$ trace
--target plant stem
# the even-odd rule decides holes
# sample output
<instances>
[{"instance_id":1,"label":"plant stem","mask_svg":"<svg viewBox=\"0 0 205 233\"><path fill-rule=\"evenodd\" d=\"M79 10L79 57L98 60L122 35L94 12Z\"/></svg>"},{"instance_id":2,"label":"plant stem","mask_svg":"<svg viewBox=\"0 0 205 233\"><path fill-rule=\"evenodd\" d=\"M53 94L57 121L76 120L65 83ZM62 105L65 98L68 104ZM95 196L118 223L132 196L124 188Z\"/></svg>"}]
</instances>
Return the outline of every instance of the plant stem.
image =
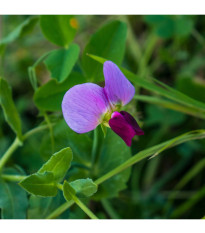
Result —
<instances>
[{"instance_id":1,"label":"plant stem","mask_svg":"<svg viewBox=\"0 0 205 233\"><path fill-rule=\"evenodd\" d=\"M29 131L25 134L23 135L22 140L23 141L21 142L17 137L8 149L3 155L0 160L0 170L2 169L5 164L11 156L16 149L23 144L22 143L23 142L27 139L27 138L36 133L48 128L48 125L44 125L46 126L40 126L33 129Z\"/></svg>"},{"instance_id":2,"label":"plant stem","mask_svg":"<svg viewBox=\"0 0 205 233\"><path fill-rule=\"evenodd\" d=\"M205 130L194 130L196 131L191 131L185 134L183 134L177 137L167 141L159 144L150 148L141 151L126 161L122 164L117 167L104 175L96 180L95 183L98 185L109 179L115 175L119 173L129 167L145 158L146 158L154 154L155 155L157 155L162 152L162 151L182 143L186 141L192 140L200 138L205 138Z\"/></svg>"},{"instance_id":3,"label":"plant stem","mask_svg":"<svg viewBox=\"0 0 205 233\"><path fill-rule=\"evenodd\" d=\"M60 215L74 204L74 201L72 200L70 201L68 203L68 201L64 203L51 213L51 214L46 217L46 219L54 219Z\"/></svg>"},{"instance_id":4,"label":"plant stem","mask_svg":"<svg viewBox=\"0 0 205 233\"><path fill-rule=\"evenodd\" d=\"M2 174L1 177L2 178L6 180L15 182L19 182L27 177L28 176L16 175L12 175Z\"/></svg>"},{"instance_id":5,"label":"plant stem","mask_svg":"<svg viewBox=\"0 0 205 233\"><path fill-rule=\"evenodd\" d=\"M93 170L93 168L95 164L97 150L98 142L98 131L97 127L94 131L93 148L92 146L92 160L91 167Z\"/></svg>"},{"instance_id":6,"label":"plant stem","mask_svg":"<svg viewBox=\"0 0 205 233\"><path fill-rule=\"evenodd\" d=\"M37 133L43 130L48 129L48 125L41 125L43 126L39 126L33 129L32 129L23 135L23 141L24 141L28 138L36 133ZM54 125L53 123L52 126Z\"/></svg>"},{"instance_id":7,"label":"plant stem","mask_svg":"<svg viewBox=\"0 0 205 233\"><path fill-rule=\"evenodd\" d=\"M49 118L46 112L44 112L44 117L46 122L47 122L50 133L51 145L52 153L54 153L55 144L54 137L53 128Z\"/></svg>"},{"instance_id":8,"label":"plant stem","mask_svg":"<svg viewBox=\"0 0 205 233\"><path fill-rule=\"evenodd\" d=\"M205 138L205 130L203 129L201 130L197 130L188 132L186 135L180 135L184 137L182 138L179 137L181 136L176 137L179 139L180 138L180 140L176 141L176 138L166 141L157 145L153 146L138 153L126 161L125 162L109 172L96 180L95 183L98 185L109 179L115 175L119 173L127 168L140 161L154 154L159 151L162 152L161 149L167 150L167 149L177 145L180 144L181 144L187 141ZM64 205L63 203L63 205L58 208L63 209ZM167 143L170 146L166 147ZM69 208L72 204L67 207ZM172 140L172 144L170 143Z\"/></svg>"},{"instance_id":9,"label":"plant stem","mask_svg":"<svg viewBox=\"0 0 205 233\"><path fill-rule=\"evenodd\" d=\"M1 170L14 151L21 145L22 145L22 143L16 136L16 138L9 148L8 149L1 158L0 161L0 170Z\"/></svg>"},{"instance_id":10,"label":"plant stem","mask_svg":"<svg viewBox=\"0 0 205 233\"><path fill-rule=\"evenodd\" d=\"M85 204L84 206L84 203L79 200L76 196L71 193L70 194L73 200L86 214L92 219L98 219L90 209L89 210Z\"/></svg>"}]
</instances>

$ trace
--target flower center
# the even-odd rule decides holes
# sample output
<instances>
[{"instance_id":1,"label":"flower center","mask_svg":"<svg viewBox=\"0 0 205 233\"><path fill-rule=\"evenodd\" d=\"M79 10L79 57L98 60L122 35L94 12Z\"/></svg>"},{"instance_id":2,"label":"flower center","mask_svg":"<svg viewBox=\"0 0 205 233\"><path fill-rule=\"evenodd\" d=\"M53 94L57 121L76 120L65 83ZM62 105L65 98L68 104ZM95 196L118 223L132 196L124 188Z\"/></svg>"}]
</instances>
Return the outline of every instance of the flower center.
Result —
<instances>
[{"instance_id":1,"label":"flower center","mask_svg":"<svg viewBox=\"0 0 205 233\"><path fill-rule=\"evenodd\" d=\"M102 125L103 124L105 126L110 128L109 123L108 123L111 118L112 113L117 111L118 113L121 109L122 105L123 104L119 102L119 103L116 104L111 108L104 114L102 116L100 121Z\"/></svg>"}]
</instances>

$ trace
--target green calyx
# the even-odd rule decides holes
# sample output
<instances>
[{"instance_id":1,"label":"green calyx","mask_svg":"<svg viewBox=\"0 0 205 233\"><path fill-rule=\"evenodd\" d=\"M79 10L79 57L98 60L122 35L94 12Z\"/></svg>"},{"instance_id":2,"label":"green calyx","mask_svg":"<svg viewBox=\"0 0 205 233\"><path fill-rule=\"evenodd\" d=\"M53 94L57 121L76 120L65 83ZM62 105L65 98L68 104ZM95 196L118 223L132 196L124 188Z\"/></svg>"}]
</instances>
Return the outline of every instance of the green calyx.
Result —
<instances>
[{"instance_id":1,"label":"green calyx","mask_svg":"<svg viewBox=\"0 0 205 233\"><path fill-rule=\"evenodd\" d=\"M109 121L111 118L112 113L118 111L118 113L121 109L122 105L122 103L118 103L113 106L102 116L101 121L101 126L102 128L107 127L111 128L110 127L109 124Z\"/></svg>"}]
</instances>

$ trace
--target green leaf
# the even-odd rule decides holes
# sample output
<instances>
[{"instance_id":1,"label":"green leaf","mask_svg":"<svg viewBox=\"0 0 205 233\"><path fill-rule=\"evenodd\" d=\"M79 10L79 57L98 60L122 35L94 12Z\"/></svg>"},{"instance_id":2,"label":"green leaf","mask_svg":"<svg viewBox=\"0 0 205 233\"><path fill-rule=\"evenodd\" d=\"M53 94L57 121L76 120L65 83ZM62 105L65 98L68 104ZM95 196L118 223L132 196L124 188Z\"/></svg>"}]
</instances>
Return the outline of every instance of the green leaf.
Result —
<instances>
[{"instance_id":1,"label":"green leaf","mask_svg":"<svg viewBox=\"0 0 205 233\"><path fill-rule=\"evenodd\" d=\"M12 129L16 134L19 139L21 140L22 136L21 121L18 113L13 101L12 97L12 93L11 89L6 80L0 78L0 103L3 109L5 119Z\"/></svg>"},{"instance_id":2,"label":"green leaf","mask_svg":"<svg viewBox=\"0 0 205 233\"><path fill-rule=\"evenodd\" d=\"M77 162L90 167L91 163L92 139L87 135L89 134L79 134L70 129L68 125L66 123L64 119L62 119L53 127L55 143L55 151L57 151L67 146L69 146L71 149L73 153L73 158L74 162ZM50 145L50 138L49 134L45 132L45 135L42 140L41 150L41 154L46 160L52 153Z\"/></svg>"},{"instance_id":3,"label":"green leaf","mask_svg":"<svg viewBox=\"0 0 205 233\"><path fill-rule=\"evenodd\" d=\"M77 22L75 18L73 16L67 15L43 15L41 16L40 17L40 23L41 29L45 37L51 42L57 45L64 47L68 47L68 46L73 40L75 36L77 27ZM73 21L75 21L76 22L74 25Z\"/></svg>"},{"instance_id":4,"label":"green leaf","mask_svg":"<svg viewBox=\"0 0 205 233\"><path fill-rule=\"evenodd\" d=\"M98 64L89 57L88 58L87 53L90 53L107 58L109 60L111 60L117 64L120 65L122 61L124 55L126 38L127 28L125 23L124 22L116 21L112 21L101 28L94 34L92 36L90 40L86 46L84 51L83 54L82 61L83 69L84 69L86 73L88 78L92 81L96 81L103 80L103 72L102 65Z\"/></svg>"},{"instance_id":5,"label":"green leaf","mask_svg":"<svg viewBox=\"0 0 205 233\"><path fill-rule=\"evenodd\" d=\"M30 17L27 19L22 23L14 29L14 30L1 40L0 41L0 53L1 55L4 50L5 46L10 43L22 36L23 36L31 31L34 27L38 20L38 17L34 16L36 17Z\"/></svg>"},{"instance_id":6,"label":"green leaf","mask_svg":"<svg viewBox=\"0 0 205 233\"><path fill-rule=\"evenodd\" d=\"M23 188L28 192L32 194L45 197L52 196L56 196L58 191L57 184L55 181L55 178L52 172L46 172L42 174L37 173L33 174L22 180L19 184L22 188Z\"/></svg>"},{"instance_id":7,"label":"green leaf","mask_svg":"<svg viewBox=\"0 0 205 233\"><path fill-rule=\"evenodd\" d=\"M73 44L67 49L56 50L50 53L44 62L51 73L51 77L55 79L59 82L63 82L69 75L78 58L80 50L79 46L77 44Z\"/></svg>"},{"instance_id":8,"label":"green leaf","mask_svg":"<svg viewBox=\"0 0 205 233\"><path fill-rule=\"evenodd\" d=\"M77 197L78 196L80 198L90 197L91 196L95 193L97 192L97 185L92 181L93 180L88 178L86 179L80 179L73 181L69 183L75 191Z\"/></svg>"},{"instance_id":9,"label":"green leaf","mask_svg":"<svg viewBox=\"0 0 205 233\"><path fill-rule=\"evenodd\" d=\"M127 160L131 157L131 152L130 148L126 146L122 139L111 130L109 129L107 133L106 138L102 141L102 145L99 152L99 160L96 169L96 177L100 177L118 166ZM120 191L126 188L126 184L130 176L131 168L129 168L122 172L121 172L115 176L101 184L98 191L94 196L95 199L109 198L116 197Z\"/></svg>"},{"instance_id":10,"label":"green leaf","mask_svg":"<svg viewBox=\"0 0 205 233\"><path fill-rule=\"evenodd\" d=\"M14 182L7 182L2 179L0 179L0 203L1 215L0 217L3 219L25 219L26 217L26 213L28 206L28 200L26 192ZM12 168L11 168L4 170L4 173L8 174L17 175L22 175L22 172Z\"/></svg>"},{"instance_id":11,"label":"green leaf","mask_svg":"<svg viewBox=\"0 0 205 233\"><path fill-rule=\"evenodd\" d=\"M67 181L64 181L63 188L63 194L66 200L68 201L72 200L72 195L75 195L76 193L76 192L72 187Z\"/></svg>"},{"instance_id":12,"label":"green leaf","mask_svg":"<svg viewBox=\"0 0 205 233\"><path fill-rule=\"evenodd\" d=\"M57 182L61 182L64 177L68 169L70 168L72 159L72 152L70 148L68 147L67 147L52 155L50 159L39 169L38 173L52 172L54 176L54 180Z\"/></svg>"},{"instance_id":13,"label":"green leaf","mask_svg":"<svg viewBox=\"0 0 205 233\"><path fill-rule=\"evenodd\" d=\"M85 82L85 78L79 73L75 72L72 72L68 79L61 83L58 83L57 80L53 79L49 81L45 84L37 89L34 95L34 101L37 107L42 110L49 111L61 111L61 105L63 98L63 97L68 89L75 85Z\"/></svg>"}]
</instances>

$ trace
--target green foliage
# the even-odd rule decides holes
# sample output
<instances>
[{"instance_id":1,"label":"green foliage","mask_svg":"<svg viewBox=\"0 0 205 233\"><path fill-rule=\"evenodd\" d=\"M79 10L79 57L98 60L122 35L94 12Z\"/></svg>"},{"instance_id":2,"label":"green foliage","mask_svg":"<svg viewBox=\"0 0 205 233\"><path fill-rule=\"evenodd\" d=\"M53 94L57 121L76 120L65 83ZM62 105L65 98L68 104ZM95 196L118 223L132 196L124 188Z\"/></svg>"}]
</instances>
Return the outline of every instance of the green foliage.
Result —
<instances>
[{"instance_id":1,"label":"green foliage","mask_svg":"<svg viewBox=\"0 0 205 233\"><path fill-rule=\"evenodd\" d=\"M32 194L44 197L55 196L57 195L58 190L56 181L53 173L51 172L46 172L42 174L38 173L33 174L22 180L19 184L22 188L23 188L28 192Z\"/></svg>"},{"instance_id":2,"label":"green foliage","mask_svg":"<svg viewBox=\"0 0 205 233\"><path fill-rule=\"evenodd\" d=\"M100 177L118 166L124 162L131 157L131 151L129 147L127 147L125 143L121 141L122 139L112 131L108 130L107 134L104 140L102 140L101 146L99 152L99 160L97 164L96 165L96 171L97 177ZM94 195L94 199L98 199L116 197L120 191L126 188L126 184L130 176L131 169L129 168L124 171L118 174L105 182L101 185L100 184L98 192Z\"/></svg>"},{"instance_id":3,"label":"green foliage","mask_svg":"<svg viewBox=\"0 0 205 233\"><path fill-rule=\"evenodd\" d=\"M66 79L69 75L78 58L80 50L78 45L74 44L73 44L67 49L63 49L54 51L50 53L44 62L51 73L51 77L55 79L59 82L62 82L66 80Z\"/></svg>"},{"instance_id":4,"label":"green foliage","mask_svg":"<svg viewBox=\"0 0 205 233\"><path fill-rule=\"evenodd\" d=\"M1 218L4 219L25 219L26 217L26 211L28 207L28 200L26 192L20 187L16 183L3 180L4 179L0 178L0 200ZM22 175L22 172L16 169L12 168L7 168L4 172L8 174Z\"/></svg>"},{"instance_id":5,"label":"green foliage","mask_svg":"<svg viewBox=\"0 0 205 233\"><path fill-rule=\"evenodd\" d=\"M6 46L7 45L11 43L20 37L25 35L31 31L38 21L38 17L34 16L36 17L30 17L27 19L22 23L14 29L14 30L1 40L0 41L0 56L4 50Z\"/></svg>"},{"instance_id":6,"label":"green foliage","mask_svg":"<svg viewBox=\"0 0 205 233\"><path fill-rule=\"evenodd\" d=\"M69 201L73 199L73 197L71 196L75 195L76 191L75 193L74 187L73 189L72 186L66 181L64 181L63 187L63 191L64 199L65 197L66 201Z\"/></svg>"},{"instance_id":7,"label":"green foliage","mask_svg":"<svg viewBox=\"0 0 205 233\"><path fill-rule=\"evenodd\" d=\"M83 76L79 73L74 72L70 74L70 75L64 82L60 83L57 82L57 80L53 79L49 81L48 82L37 89L34 95L34 101L37 107L42 110L53 111L61 111L61 105L63 97L67 90L73 86L84 82L85 80Z\"/></svg>"},{"instance_id":8,"label":"green foliage","mask_svg":"<svg viewBox=\"0 0 205 233\"><path fill-rule=\"evenodd\" d=\"M38 171L38 173L43 174L46 172L52 172L54 176L54 180L57 182L58 182L62 181L68 169L70 168L72 159L73 158L71 149L68 147L69 148L65 148L58 152L52 155L52 156Z\"/></svg>"},{"instance_id":9,"label":"green foliage","mask_svg":"<svg viewBox=\"0 0 205 233\"><path fill-rule=\"evenodd\" d=\"M77 28L72 24L72 20L74 20L74 18L73 16L65 15L43 15L40 17L40 21L41 29L46 38L51 42L57 45L64 47L68 47L68 46L73 40L75 36Z\"/></svg>"},{"instance_id":10,"label":"green foliage","mask_svg":"<svg viewBox=\"0 0 205 233\"><path fill-rule=\"evenodd\" d=\"M87 135L89 134L78 134L73 131L69 128L65 122L66 121L64 119L60 121L53 127L55 144L55 151L57 151L67 146L69 146L72 150L73 154L73 158L75 162L78 162L84 165L89 166L91 163L91 161L92 139ZM45 131L45 135L42 140L41 153L44 158L48 158L52 152L51 153L50 139L49 135Z\"/></svg>"},{"instance_id":11,"label":"green foliage","mask_svg":"<svg viewBox=\"0 0 205 233\"><path fill-rule=\"evenodd\" d=\"M58 188L57 185L58 182L62 181L62 180L66 174L68 169L70 168L72 159L72 152L70 148L65 148L52 155L52 157L39 169L37 173L34 174L27 177L20 182L20 186L30 193L35 195L47 197L52 196L56 196Z\"/></svg>"},{"instance_id":12,"label":"green foliage","mask_svg":"<svg viewBox=\"0 0 205 233\"><path fill-rule=\"evenodd\" d=\"M96 215L101 218L141 219L164 218L200 218L204 217L203 202L205 194L204 181L205 112L204 73L205 16L184 15L110 16L69 16L47 15L38 17L18 16L5 16L0 16L3 38L0 42L0 73L9 80L13 89L13 95L6 80L0 79L0 96L4 114L0 114L0 214L0 218L24 218L35 219L50 218L83 219L88 217L97 219ZM76 84L94 82L103 87L103 63L107 60L113 60L135 87L135 97L122 109L133 115L146 134L142 137L134 136L131 148L127 147L121 138L108 128L98 126L95 130L84 134L77 134L69 128L62 116L61 104L64 94ZM4 117L18 137L12 142L13 134L4 122ZM24 168L28 175L16 168L16 164ZM79 33L74 39L77 29ZM12 165L15 169L7 168ZM9 48L4 50L9 43ZM83 49L82 55L79 48ZM65 180L64 184L58 183ZM29 32L33 33L25 37ZM26 132L22 137L22 132Z\"/></svg>"},{"instance_id":13,"label":"green foliage","mask_svg":"<svg viewBox=\"0 0 205 233\"><path fill-rule=\"evenodd\" d=\"M64 202L64 198L62 198L62 193L61 195L60 192L54 197L48 197L44 198L32 195L30 196L29 200L29 204L30 208L28 210L28 218L31 219L45 219L53 211L60 205Z\"/></svg>"},{"instance_id":14,"label":"green foliage","mask_svg":"<svg viewBox=\"0 0 205 233\"><path fill-rule=\"evenodd\" d=\"M20 118L15 105L12 98L12 93L11 88L5 79L0 78L0 103L3 109L5 119L20 140L22 139L21 122Z\"/></svg>"},{"instance_id":15,"label":"green foliage","mask_svg":"<svg viewBox=\"0 0 205 233\"><path fill-rule=\"evenodd\" d=\"M109 60L111 60L117 64L120 65L122 61L124 55L126 38L127 28L125 23L118 21L112 21L101 28L94 34L92 36L90 40L86 46L83 52L82 61L83 68L85 71L88 78L88 80L95 81L103 80L103 78L102 65L98 64L89 57L88 58L87 53L95 54L95 55L107 58Z\"/></svg>"},{"instance_id":16,"label":"green foliage","mask_svg":"<svg viewBox=\"0 0 205 233\"><path fill-rule=\"evenodd\" d=\"M187 16L178 16L158 15L146 15L145 18L145 22L146 22L155 28L154 29L154 30L157 35L163 38L170 38L176 36L180 37L184 37L188 35L192 32L193 26L193 21Z\"/></svg>"},{"instance_id":17,"label":"green foliage","mask_svg":"<svg viewBox=\"0 0 205 233\"><path fill-rule=\"evenodd\" d=\"M86 179L80 179L73 181L69 183L71 187L75 190L75 195L80 198L90 197L91 196L95 193L97 192L97 185L92 181L93 180L88 178Z\"/></svg>"}]
</instances>

